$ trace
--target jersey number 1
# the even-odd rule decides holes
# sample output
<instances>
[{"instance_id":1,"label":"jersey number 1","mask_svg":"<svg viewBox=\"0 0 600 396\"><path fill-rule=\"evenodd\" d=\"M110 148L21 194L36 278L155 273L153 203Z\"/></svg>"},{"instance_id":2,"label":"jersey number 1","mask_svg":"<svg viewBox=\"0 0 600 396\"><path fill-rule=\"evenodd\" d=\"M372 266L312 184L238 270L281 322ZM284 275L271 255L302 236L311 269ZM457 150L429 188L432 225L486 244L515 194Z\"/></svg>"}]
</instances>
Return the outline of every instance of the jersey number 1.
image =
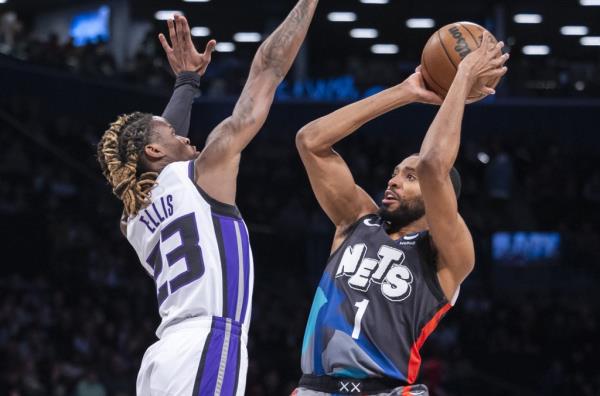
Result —
<instances>
[{"instance_id":1,"label":"jersey number 1","mask_svg":"<svg viewBox=\"0 0 600 396\"><path fill-rule=\"evenodd\" d=\"M190 213L174 220L164 228L161 232L159 241L151 252L146 261L154 269L154 278L157 288L157 295L159 307L170 294L198 279L204 274L205 268L202 257L202 253L199 244L199 238L197 225L194 213ZM169 268L183 258L187 268L187 270L170 280L166 281L159 286L158 283L158 278L163 270L163 262L160 244L173 236L177 232L182 243L165 255Z\"/></svg>"},{"instance_id":2,"label":"jersey number 1","mask_svg":"<svg viewBox=\"0 0 600 396\"><path fill-rule=\"evenodd\" d=\"M352 334L352 338L357 339L359 338L361 330L361 322L367 307L369 303L369 299L363 299L362 301L355 303L355 305L358 309L358 310L355 317L354 324L354 328Z\"/></svg>"}]
</instances>

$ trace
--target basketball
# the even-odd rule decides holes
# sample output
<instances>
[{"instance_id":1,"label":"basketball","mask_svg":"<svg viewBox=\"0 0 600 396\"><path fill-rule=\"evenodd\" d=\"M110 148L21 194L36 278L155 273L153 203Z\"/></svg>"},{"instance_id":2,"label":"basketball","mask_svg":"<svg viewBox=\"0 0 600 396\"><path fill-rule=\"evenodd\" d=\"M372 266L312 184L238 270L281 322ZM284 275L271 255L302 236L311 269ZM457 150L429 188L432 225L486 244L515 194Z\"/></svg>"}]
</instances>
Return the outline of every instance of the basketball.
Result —
<instances>
[{"instance_id":1,"label":"basketball","mask_svg":"<svg viewBox=\"0 0 600 396\"><path fill-rule=\"evenodd\" d=\"M444 98L449 90L457 71L458 65L471 51L479 47L486 29L477 24L469 22L456 22L442 27L431 36L423 49L421 61L421 72L428 88ZM469 94L468 99L471 102L481 99L486 95L474 91ZM500 77L486 85L494 89L498 85Z\"/></svg>"}]
</instances>

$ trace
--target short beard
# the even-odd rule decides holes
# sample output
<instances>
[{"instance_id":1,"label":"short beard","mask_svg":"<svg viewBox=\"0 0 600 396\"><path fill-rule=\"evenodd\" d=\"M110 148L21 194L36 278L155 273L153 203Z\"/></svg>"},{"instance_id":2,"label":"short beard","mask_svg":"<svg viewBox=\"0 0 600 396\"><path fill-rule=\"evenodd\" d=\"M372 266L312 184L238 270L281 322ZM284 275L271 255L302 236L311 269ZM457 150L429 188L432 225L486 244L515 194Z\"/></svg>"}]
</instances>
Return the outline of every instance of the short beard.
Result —
<instances>
[{"instance_id":1,"label":"short beard","mask_svg":"<svg viewBox=\"0 0 600 396\"><path fill-rule=\"evenodd\" d=\"M423 200L419 198L416 198L409 201L399 201L399 207L392 211L388 209L384 205L380 206L377 213L380 216L387 226L388 231L395 232L408 225L416 221L425 215L425 208Z\"/></svg>"}]
</instances>

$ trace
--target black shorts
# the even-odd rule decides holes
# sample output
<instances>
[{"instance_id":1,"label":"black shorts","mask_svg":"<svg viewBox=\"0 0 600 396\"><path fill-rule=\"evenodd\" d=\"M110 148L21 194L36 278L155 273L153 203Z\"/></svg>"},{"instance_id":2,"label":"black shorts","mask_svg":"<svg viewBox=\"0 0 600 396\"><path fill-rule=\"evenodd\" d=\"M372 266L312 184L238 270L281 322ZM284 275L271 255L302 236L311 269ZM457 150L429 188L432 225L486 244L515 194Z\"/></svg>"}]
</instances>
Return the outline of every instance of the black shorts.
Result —
<instances>
[{"instance_id":1,"label":"black shorts","mask_svg":"<svg viewBox=\"0 0 600 396\"><path fill-rule=\"evenodd\" d=\"M372 378L362 379L342 378L326 376L303 375L299 382L299 386L294 393L294 395L303 396L308 396L321 393L325 394L362 395L386 395L409 396L428 396L428 391L426 386L422 385L409 385L405 382L389 378Z\"/></svg>"}]
</instances>

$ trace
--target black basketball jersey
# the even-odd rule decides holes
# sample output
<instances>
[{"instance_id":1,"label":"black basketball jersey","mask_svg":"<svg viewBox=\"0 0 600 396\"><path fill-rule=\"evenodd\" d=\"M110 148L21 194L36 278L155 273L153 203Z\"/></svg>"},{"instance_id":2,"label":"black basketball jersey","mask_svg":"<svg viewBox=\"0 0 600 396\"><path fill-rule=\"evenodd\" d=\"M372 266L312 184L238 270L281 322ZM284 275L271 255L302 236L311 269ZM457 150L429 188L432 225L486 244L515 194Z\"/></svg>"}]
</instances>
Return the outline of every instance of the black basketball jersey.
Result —
<instances>
[{"instance_id":1,"label":"black basketball jersey","mask_svg":"<svg viewBox=\"0 0 600 396\"><path fill-rule=\"evenodd\" d=\"M302 350L302 372L306 374L354 378L391 377L412 384L416 379L421 364L420 349L425 340L451 306L443 294L437 278L430 236L427 231L405 236L398 240L392 240L385 231L380 216L368 215L355 223L350 229L344 242L330 257L315 296L306 328Z\"/></svg>"}]
</instances>

